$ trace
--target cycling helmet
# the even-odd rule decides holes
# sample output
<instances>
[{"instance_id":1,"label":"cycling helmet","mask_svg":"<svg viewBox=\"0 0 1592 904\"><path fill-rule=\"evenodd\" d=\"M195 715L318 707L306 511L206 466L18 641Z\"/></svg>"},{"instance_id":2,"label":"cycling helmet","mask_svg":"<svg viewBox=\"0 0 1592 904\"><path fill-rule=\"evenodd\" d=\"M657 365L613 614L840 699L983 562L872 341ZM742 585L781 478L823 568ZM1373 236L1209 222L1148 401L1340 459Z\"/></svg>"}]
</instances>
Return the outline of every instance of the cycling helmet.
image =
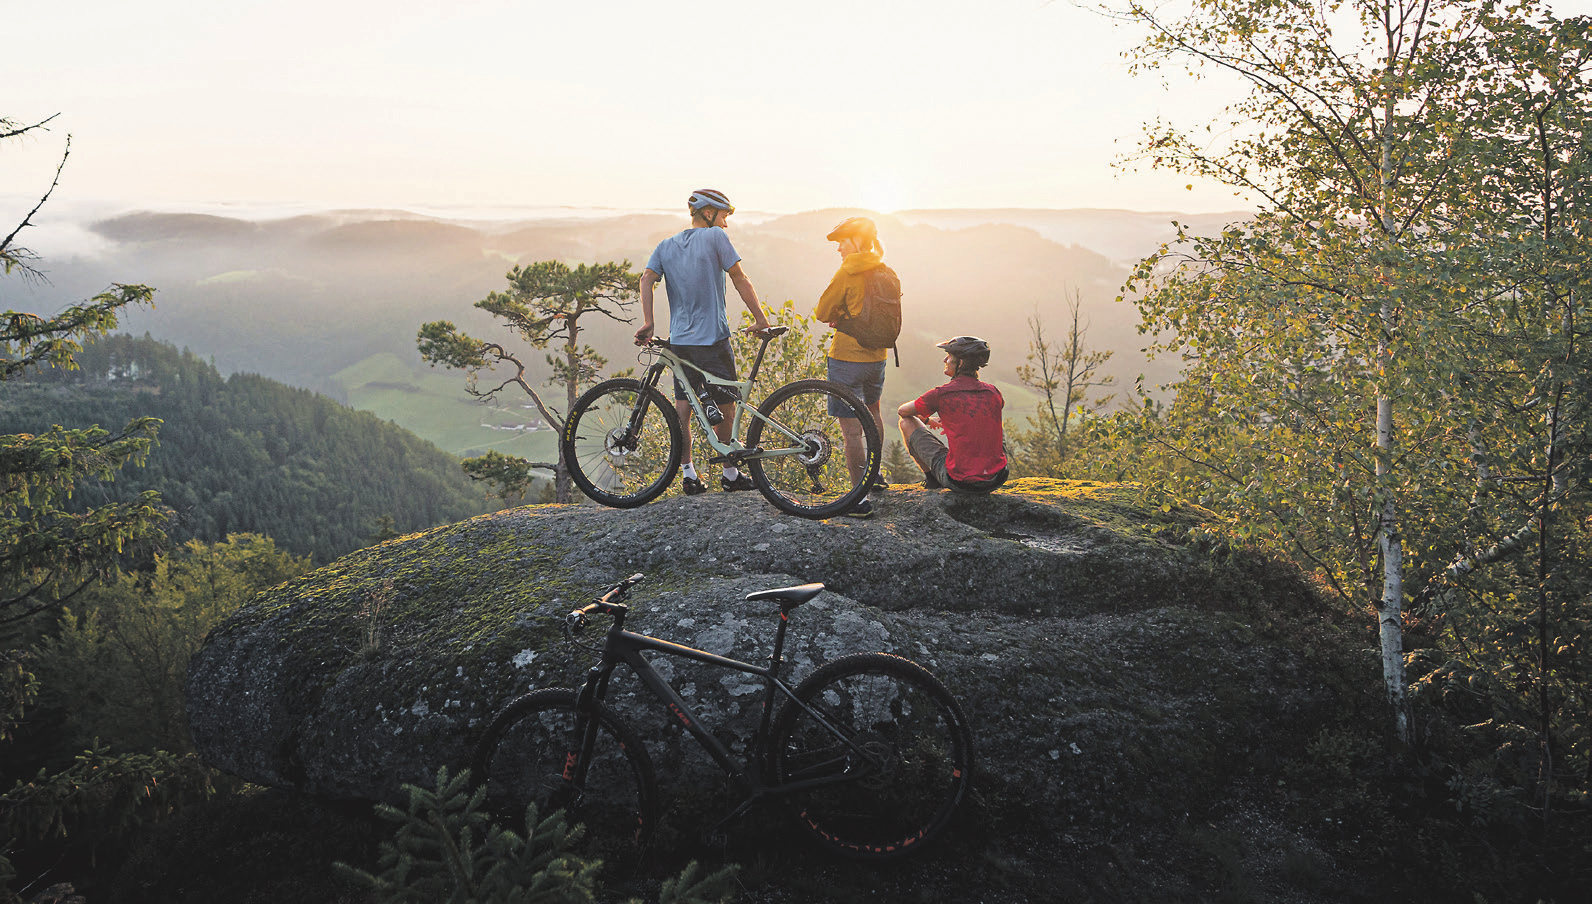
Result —
<instances>
[{"instance_id":1,"label":"cycling helmet","mask_svg":"<svg viewBox=\"0 0 1592 904\"><path fill-rule=\"evenodd\" d=\"M710 207L733 213L735 209L728 199L722 192L712 189L700 189L693 192L688 201L689 208L694 211L700 211L704 208Z\"/></svg>"},{"instance_id":2,"label":"cycling helmet","mask_svg":"<svg viewBox=\"0 0 1592 904\"><path fill-rule=\"evenodd\" d=\"M969 336L959 336L936 345L952 356L975 367L982 367L988 364L990 356L990 347L986 341L977 337Z\"/></svg>"},{"instance_id":3,"label":"cycling helmet","mask_svg":"<svg viewBox=\"0 0 1592 904\"><path fill-rule=\"evenodd\" d=\"M826 241L838 241L848 238L863 239L870 243L877 238L877 226L870 218L858 216L849 218L843 221L832 230L826 237Z\"/></svg>"}]
</instances>

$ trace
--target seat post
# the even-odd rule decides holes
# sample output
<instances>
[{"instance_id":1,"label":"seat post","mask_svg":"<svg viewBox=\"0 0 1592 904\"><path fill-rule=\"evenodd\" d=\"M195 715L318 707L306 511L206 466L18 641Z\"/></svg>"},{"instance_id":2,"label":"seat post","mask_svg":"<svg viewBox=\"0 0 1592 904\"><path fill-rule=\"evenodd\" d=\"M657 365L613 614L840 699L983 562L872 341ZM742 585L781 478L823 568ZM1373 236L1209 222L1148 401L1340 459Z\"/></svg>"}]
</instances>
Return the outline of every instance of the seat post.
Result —
<instances>
[{"instance_id":1,"label":"seat post","mask_svg":"<svg viewBox=\"0 0 1592 904\"><path fill-rule=\"evenodd\" d=\"M748 382L755 382L759 370L765 356L767 344L780 333L771 329L758 334L761 341L758 351L747 377Z\"/></svg>"},{"instance_id":2,"label":"seat post","mask_svg":"<svg viewBox=\"0 0 1592 904\"><path fill-rule=\"evenodd\" d=\"M790 607L785 601L781 601L779 609L780 619L777 627L774 645L770 660L772 670L777 674L782 662L782 655L788 624Z\"/></svg>"}]
</instances>

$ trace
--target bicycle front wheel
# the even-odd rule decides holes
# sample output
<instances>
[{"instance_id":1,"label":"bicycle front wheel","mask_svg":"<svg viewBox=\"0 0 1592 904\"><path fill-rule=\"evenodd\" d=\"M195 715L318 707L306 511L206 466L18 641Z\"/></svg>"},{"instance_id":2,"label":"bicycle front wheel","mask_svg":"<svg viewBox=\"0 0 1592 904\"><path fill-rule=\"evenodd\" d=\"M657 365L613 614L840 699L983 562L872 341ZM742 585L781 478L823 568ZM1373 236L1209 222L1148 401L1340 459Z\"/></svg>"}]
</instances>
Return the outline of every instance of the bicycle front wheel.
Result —
<instances>
[{"instance_id":1,"label":"bicycle front wheel","mask_svg":"<svg viewBox=\"0 0 1592 904\"><path fill-rule=\"evenodd\" d=\"M644 846L657 822L657 787L652 763L637 735L600 702L592 715L597 721L596 741L586 766L583 786L576 781L582 741L577 731L576 691L569 689L541 689L513 700L496 716L478 744L472 763L472 781L487 788L486 807L494 814L514 820L523 819L528 805L536 804L540 818L564 809L571 824L585 824L589 840L601 850L634 851Z\"/></svg>"},{"instance_id":2,"label":"bicycle front wheel","mask_svg":"<svg viewBox=\"0 0 1592 904\"><path fill-rule=\"evenodd\" d=\"M881 441L878 428L864 403L848 388L823 380L803 380L779 388L760 406L748 429L746 446L763 450L761 454L746 461L757 488L774 506L787 513L816 520L845 513L865 497L879 470ZM863 477L854 484L847 460L841 413L848 415L861 430Z\"/></svg>"},{"instance_id":3,"label":"bicycle front wheel","mask_svg":"<svg viewBox=\"0 0 1592 904\"><path fill-rule=\"evenodd\" d=\"M614 379L595 386L578 399L568 417L560 442L563 459L575 483L587 496L604 505L622 508L637 507L653 500L668 488L679 466L684 440L676 409L655 389L643 389L641 382L633 379Z\"/></svg>"},{"instance_id":4,"label":"bicycle front wheel","mask_svg":"<svg viewBox=\"0 0 1592 904\"><path fill-rule=\"evenodd\" d=\"M825 847L858 859L886 859L920 850L944 828L968 790L974 757L971 733L958 702L930 671L904 658L882 653L848 655L825 664L796 689L796 701L787 701L774 730L773 777L801 826Z\"/></svg>"}]
</instances>

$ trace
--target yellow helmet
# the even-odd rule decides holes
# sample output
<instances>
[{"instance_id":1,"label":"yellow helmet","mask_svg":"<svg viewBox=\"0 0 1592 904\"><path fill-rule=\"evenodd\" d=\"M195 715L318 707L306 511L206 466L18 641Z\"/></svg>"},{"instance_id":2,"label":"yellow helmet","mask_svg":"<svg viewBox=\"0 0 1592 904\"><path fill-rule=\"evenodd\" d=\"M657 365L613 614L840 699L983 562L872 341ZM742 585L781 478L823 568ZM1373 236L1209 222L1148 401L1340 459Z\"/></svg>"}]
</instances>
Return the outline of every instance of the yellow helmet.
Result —
<instances>
[{"instance_id":1,"label":"yellow helmet","mask_svg":"<svg viewBox=\"0 0 1592 904\"><path fill-rule=\"evenodd\" d=\"M857 216L848 218L835 227L826 237L826 241L839 241L849 237L862 240L864 244L870 244L877 239L877 228L875 223L868 217Z\"/></svg>"}]
</instances>

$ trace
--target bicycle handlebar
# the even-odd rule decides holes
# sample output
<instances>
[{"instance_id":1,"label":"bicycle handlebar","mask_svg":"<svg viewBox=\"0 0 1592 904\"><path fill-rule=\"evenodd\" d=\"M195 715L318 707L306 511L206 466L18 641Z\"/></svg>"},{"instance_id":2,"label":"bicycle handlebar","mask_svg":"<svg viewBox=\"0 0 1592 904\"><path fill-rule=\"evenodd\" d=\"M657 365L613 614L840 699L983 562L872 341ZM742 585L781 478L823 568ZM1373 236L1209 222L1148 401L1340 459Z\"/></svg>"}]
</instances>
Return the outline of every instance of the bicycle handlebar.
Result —
<instances>
[{"instance_id":1,"label":"bicycle handlebar","mask_svg":"<svg viewBox=\"0 0 1592 904\"><path fill-rule=\"evenodd\" d=\"M628 609L623 602L631 588L645 577L642 573L636 573L608 589L595 601L570 612L565 620L565 629L566 635L580 634L587 625L590 616L599 613L612 615Z\"/></svg>"}]
</instances>

